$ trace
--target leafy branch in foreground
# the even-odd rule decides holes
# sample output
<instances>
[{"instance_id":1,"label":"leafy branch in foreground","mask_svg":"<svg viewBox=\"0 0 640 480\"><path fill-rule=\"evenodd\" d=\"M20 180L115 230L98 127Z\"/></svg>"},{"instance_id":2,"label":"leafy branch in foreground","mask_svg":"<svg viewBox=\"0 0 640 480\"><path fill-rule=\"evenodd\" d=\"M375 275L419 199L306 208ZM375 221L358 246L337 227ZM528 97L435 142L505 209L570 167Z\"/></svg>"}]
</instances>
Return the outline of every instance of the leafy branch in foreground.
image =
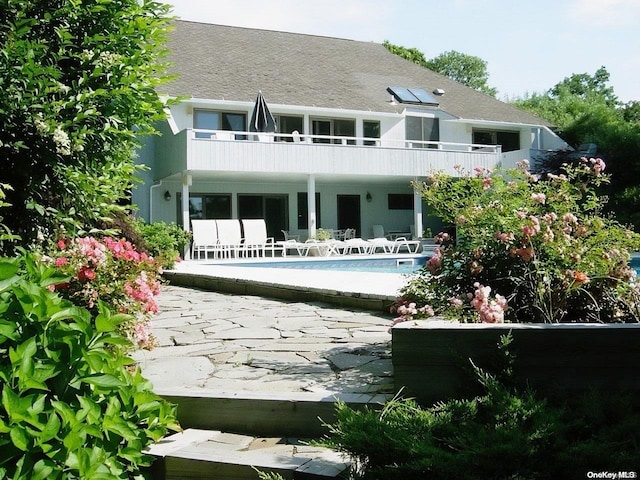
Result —
<instances>
[{"instance_id":1,"label":"leafy branch in foreground","mask_svg":"<svg viewBox=\"0 0 640 480\"><path fill-rule=\"evenodd\" d=\"M63 298L49 288L65 279L58 271L25 254L21 258L0 258L0 378L1 382L0 425L0 478L29 479L93 478L112 479L140 478L153 459L144 453L145 448L172 430L180 430L175 417L176 409L153 392L150 383L144 379L132 360L123 353L130 345L129 340L117 332L119 325L128 320L128 315L113 313L102 303L95 315Z\"/></svg>"}]
</instances>

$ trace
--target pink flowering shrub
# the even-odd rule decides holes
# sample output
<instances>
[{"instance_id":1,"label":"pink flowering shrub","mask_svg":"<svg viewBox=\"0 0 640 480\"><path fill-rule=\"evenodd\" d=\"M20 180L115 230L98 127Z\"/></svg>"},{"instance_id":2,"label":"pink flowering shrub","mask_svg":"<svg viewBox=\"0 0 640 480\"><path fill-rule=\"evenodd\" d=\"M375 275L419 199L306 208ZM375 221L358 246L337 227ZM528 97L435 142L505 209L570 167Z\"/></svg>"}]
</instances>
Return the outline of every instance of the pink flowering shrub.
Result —
<instances>
[{"instance_id":1,"label":"pink flowering shrub","mask_svg":"<svg viewBox=\"0 0 640 480\"><path fill-rule=\"evenodd\" d=\"M440 233L435 239L440 244L421 272L404 289L393 310L398 315L395 322L434 315L446 316L467 321L498 322L637 322L640 316L640 284L629 264L631 252L640 250L640 236L601 212L605 200L597 195L597 188L609 179L604 173L606 166L601 159L583 159L577 165L566 165L563 175L548 174L542 179L528 171L528 162L523 162L515 169L505 172L478 168L469 173L460 171L461 179L438 173L431 175L425 183L417 186L431 212L456 228L455 242Z\"/></svg>"},{"instance_id":2,"label":"pink flowering shrub","mask_svg":"<svg viewBox=\"0 0 640 480\"><path fill-rule=\"evenodd\" d=\"M151 315L157 313L158 307L156 300L160 290L160 268L152 257L135 249L132 244L124 239L85 237L80 237L69 240L59 240L53 252L42 258L67 276L68 282L49 286L61 295L94 312L98 312L100 302L107 304L112 310L129 315L131 319L121 325L122 332L139 348L152 348L155 340L149 332Z\"/></svg>"}]
</instances>

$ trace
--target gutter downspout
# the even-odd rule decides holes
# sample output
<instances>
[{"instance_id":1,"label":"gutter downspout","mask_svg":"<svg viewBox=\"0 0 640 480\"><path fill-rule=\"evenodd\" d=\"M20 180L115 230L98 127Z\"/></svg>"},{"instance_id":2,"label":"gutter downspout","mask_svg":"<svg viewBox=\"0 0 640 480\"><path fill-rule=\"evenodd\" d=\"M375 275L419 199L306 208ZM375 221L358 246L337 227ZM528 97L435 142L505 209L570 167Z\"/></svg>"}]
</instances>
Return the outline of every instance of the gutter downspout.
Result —
<instances>
[{"instance_id":1,"label":"gutter downspout","mask_svg":"<svg viewBox=\"0 0 640 480\"><path fill-rule=\"evenodd\" d=\"M158 183L154 183L150 188L149 193L149 223L152 223L153 219L153 195L154 189L161 186L162 184L162 180L159 180Z\"/></svg>"}]
</instances>

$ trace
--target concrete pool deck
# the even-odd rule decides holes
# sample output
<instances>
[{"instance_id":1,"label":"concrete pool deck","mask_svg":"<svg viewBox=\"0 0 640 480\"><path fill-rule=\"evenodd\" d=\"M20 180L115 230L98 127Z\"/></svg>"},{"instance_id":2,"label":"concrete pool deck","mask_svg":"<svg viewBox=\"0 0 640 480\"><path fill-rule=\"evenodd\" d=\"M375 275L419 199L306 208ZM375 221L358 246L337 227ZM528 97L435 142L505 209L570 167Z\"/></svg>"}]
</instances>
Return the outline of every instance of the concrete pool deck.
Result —
<instances>
[{"instance_id":1,"label":"concrete pool deck","mask_svg":"<svg viewBox=\"0 0 640 480\"><path fill-rule=\"evenodd\" d=\"M159 313L152 319L152 332L159 341L155 350L135 352L135 358L160 393L169 394L179 391L214 390L228 394L252 391L288 393L357 394L387 394L393 391L389 328L393 317L387 309L407 280L406 275L383 273L346 272L268 268L244 268L233 264L207 261L183 261L165 275L171 284L163 287L159 299Z\"/></svg>"},{"instance_id":2,"label":"concrete pool deck","mask_svg":"<svg viewBox=\"0 0 640 480\"><path fill-rule=\"evenodd\" d=\"M271 267L267 268L253 267L243 267L241 263L308 261L322 262L325 258L289 257L283 258L254 258L239 260L218 261L208 260L191 260L178 263L173 270L165 272L165 276L172 284L234 294L256 295L298 301L321 301L340 306L386 311L397 296L399 291L408 281L407 274L368 272L314 270ZM421 255L410 254L389 256L390 255L354 255L329 258L333 260L340 259L384 259L397 258L403 260L420 258Z\"/></svg>"}]
</instances>

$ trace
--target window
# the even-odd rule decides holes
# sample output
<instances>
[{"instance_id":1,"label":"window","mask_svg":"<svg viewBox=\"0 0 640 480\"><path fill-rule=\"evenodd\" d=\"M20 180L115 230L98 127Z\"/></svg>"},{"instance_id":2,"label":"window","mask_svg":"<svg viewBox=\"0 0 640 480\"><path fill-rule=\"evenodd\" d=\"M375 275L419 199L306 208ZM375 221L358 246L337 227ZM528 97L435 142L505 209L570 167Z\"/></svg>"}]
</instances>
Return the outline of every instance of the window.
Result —
<instances>
[{"instance_id":1,"label":"window","mask_svg":"<svg viewBox=\"0 0 640 480\"><path fill-rule=\"evenodd\" d=\"M473 129L473 138L472 142L475 144L488 145L501 145L503 152L518 150L520 149L520 134L516 131L507 131L481 130Z\"/></svg>"},{"instance_id":2,"label":"window","mask_svg":"<svg viewBox=\"0 0 640 480\"><path fill-rule=\"evenodd\" d=\"M190 194L189 199L189 215L191 219L226 219L231 218L231 194ZM181 191L177 196L177 217L181 224L182 218L181 206L182 202L181 197Z\"/></svg>"},{"instance_id":3,"label":"window","mask_svg":"<svg viewBox=\"0 0 640 480\"><path fill-rule=\"evenodd\" d=\"M308 229L308 199L307 192L298 192L297 196L298 204L298 229L303 230ZM316 191L315 195L316 211L316 228L321 228L321 220L320 197L320 193Z\"/></svg>"},{"instance_id":4,"label":"window","mask_svg":"<svg viewBox=\"0 0 640 480\"><path fill-rule=\"evenodd\" d=\"M388 210L413 210L414 206L414 199L412 194L388 194Z\"/></svg>"},{"instance_id":5,"label":"window","mask_svg":"<svg viewBox=\"0 0 640 480\"><path fill-rule=\"evenodd\" d=\"M210 110L194 110L194 129L215 130L240 131L246 131L246 113L223 112ZM196 132L196 138L210 138L210 134L203 132ZM246 136L236 135L235 139L246 139Z\"/></svg>"},{"instance_id":6,"label":"window","mask_svg":"<svg viewBox=\"0 0 640 480\"><path fill-rule=\"evenodd\" d=\"M363 123L363 134L365 138L369 139L380 138L380 121L366 121L366 119ZM374 140L364 140L362 144L370 146L374 146L378 143Z\"/></svg>"},{"instance_id":7,"label":"window","mask_svg":"<svg viewBox=\"0 0 640 480\"><path fill-rule=\"evenodd\" d=\"M439 119L431 117L414 117L410 116L406 118L406 139L421 142L435 142L439 141ZM438 145L421 143L414 143L413 146L417 148L437 148Z\"/></svg>"},{"instance_id":8,"label":"window","mask_svg":"<svg viewBox=\"0 0 640 480\"><path fill-rule=\"evenodd\" d=\"M312 119L312 134L320 136L334 136L355 137L355 120L349 119ZM313 138L313 143L329 143L340 144L344 141L341 139L333 139ZM351 145L355 145L355 139L350 139L345 142Z\"/></svg>"},{"instance_id":9,"label":"window","mask_svg":"<svg viewBox=\"0 0 640 480\"><path fill-rule=\"evenodd\" d=\"M294 131L298 131L301 135L303 132L303 117L289 116L285 116L281 115L276 117L277 127L277 131L280 133L290 134ZM276 137L276 141L281 141L292 142L294 138L290 137Z\"/></svg>"}]
</instances>

